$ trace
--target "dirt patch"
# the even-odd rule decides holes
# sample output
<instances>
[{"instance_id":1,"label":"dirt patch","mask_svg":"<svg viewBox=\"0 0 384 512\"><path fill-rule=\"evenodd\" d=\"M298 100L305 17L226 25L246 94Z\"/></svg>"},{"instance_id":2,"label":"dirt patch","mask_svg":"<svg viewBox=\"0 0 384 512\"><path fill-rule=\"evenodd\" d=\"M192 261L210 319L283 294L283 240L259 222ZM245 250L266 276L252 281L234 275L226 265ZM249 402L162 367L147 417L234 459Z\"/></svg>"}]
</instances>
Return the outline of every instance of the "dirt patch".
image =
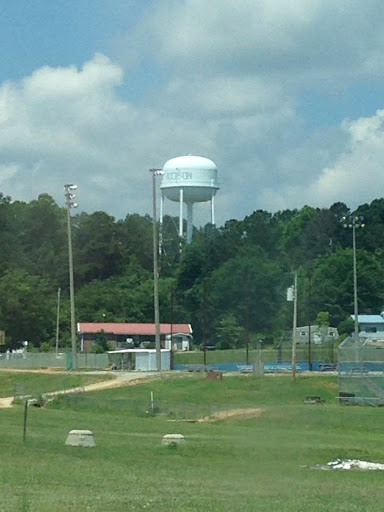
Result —
<instances>
[{"instance_id":1,"label":"dirt patch","mask_svg":"<svg viewBox=\"0 0 384 512\"><path fill-rule=\"evenodd\" d=\"M12 397L6 397L4 398L0 398L0 408L8 408L12 407L14 398Z\"/></svg>"},{"instance_id":2,"label":"dirt patch","mask_svg":"<svg viewBox=\"0 0 384 512\"><path fill-rule=\"evenodd\" d=\"M265 412L262 408L244 408L242 409L236 409L224 411L220 411L209 416L202 418L198 419L198 423L206 423L219 421L232 418L243 420L252 418L259 417Z\"/></svg>"},{"instance_id":3,"label":"dirt patch","mask_svg":"<svg viewBox=\"0 0 384 512\"><path fill-rule=\"evenodd\" d=\"M327 389L332 391L336 389L338 389L338 383L336 382L325 382L327 383L323 383L322 386Z\"/></svg>"}]
</instances>

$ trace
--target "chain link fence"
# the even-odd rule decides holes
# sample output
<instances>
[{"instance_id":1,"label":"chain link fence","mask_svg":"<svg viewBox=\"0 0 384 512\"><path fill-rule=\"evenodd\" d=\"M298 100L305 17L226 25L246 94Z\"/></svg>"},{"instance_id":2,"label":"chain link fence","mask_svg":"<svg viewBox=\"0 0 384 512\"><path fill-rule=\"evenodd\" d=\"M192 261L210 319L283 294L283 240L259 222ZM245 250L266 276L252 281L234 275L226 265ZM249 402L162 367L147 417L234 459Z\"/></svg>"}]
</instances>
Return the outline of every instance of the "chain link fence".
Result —
<instances>
[{"instance_id":1,"label":"chain link fence","mask_svg":"<svg viewBox=\"0 0 384 512\"><path fill-rule=\"evenodd\" d=\"M339 346L338 357L339 402L345 404L355 404L384 405L384 342L379 342L372 339L360 338L356 340L352 338L348 338Z\"/></svg>"},{"instance_id":2,"label":"chain link fence","mask_svg":"<svg viewBox=\"0 0 384 512\"><path fill-rule=\"evenodd\" d=\"M57 354L53 353L39 353L27 352L25 353L0 353L0 368L29 369L55 368L64 370L69 369L72 364L72 353L61 353ZM77 356L77 369L104 369L108 364L108 354L78 353Z\"/></svg>"}]
</instances>

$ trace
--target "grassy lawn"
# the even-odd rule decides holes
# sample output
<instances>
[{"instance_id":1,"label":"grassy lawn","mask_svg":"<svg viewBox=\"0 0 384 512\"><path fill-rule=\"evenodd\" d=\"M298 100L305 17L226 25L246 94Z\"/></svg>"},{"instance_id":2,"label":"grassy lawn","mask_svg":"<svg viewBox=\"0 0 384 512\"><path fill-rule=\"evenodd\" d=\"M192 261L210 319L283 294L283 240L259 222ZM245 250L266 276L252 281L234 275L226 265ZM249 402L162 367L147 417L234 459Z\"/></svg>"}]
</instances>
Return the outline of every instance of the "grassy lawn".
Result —
<instances>
[{"instance_id":1,"label":"grassy lawn","mask_svg":"<svg viewBox=\"0 0 384 512\"><path fill-rule=\"evenodd\" d=\"M111 378L109 375L89 375L85 374L81 375L68 373L67 374L59 373L48 373L22 372L4 371L0 370L0 397L4 397L27 394L32 395L37 395L48 392L76 387L81 387L88 384Z\"/></svg>"},{"instance_id":2,"label":"grassy lawn","mask_svg":"<svg viewBox=\"0 0 384 512\"><path fill-rule=\"evenodd\" d=\"M230 363L235 362L246 363L246 351L244 347L240 349L222 350L207 350L207 364L214 363ZM174 364L203 364L204 358L203 351L197 350L192 352L174 352ZM331 349L312 347L312 361L329 361L334 360L337 355L337 350L335 347L332 356ZM276 348L271 347L262 350L262 361L266 363L269 362L276 362L278 356ZM298 345L297 350L297 361L308 361L308 347ZM281 352L281 356L284 361L290 361L292 356L291 348L287 346ZM249 349L249 362L257 361L257 349Z\"/></svg>"},{"instance_id":3,"label":"grassy lawn","mask_svg":"<svg viewBox=\"0 0 384 512\"><path fill-rule=\"evenodd\" d=\"M47 409L29 408L27 440L22 444L23 406L0 410L0 511L49 512L56 510L72 512L95 511L200 511L298 512L361 511L382 512L382 474L374 472L344 472L311 470L308 466L327 462L339 457L384 462L384 457L381 445L383 409L338 406L337 401L337 381L333 376L301 377L294 384L288 376L258 378L251 375L224 376L223 381L207 381L202 374L192 374L184 377L170 378L129 387L102 391L76 400L60 400ZM157 403L180 404L219 405L223 408L256 407L261 409L261 416L249 419L234 418L212 423L169 422L168 414L144 415L149 406L151 390ZM64 445L68 431L75 428L93 430L97 444L95 448L68 447ZM161 439L164 434L174 432L184 434L187 445L176 449L161 447ZM321 395L326 401L324 405L303 405L303 399L308 395Z\"/></svg>"}]
</instances>

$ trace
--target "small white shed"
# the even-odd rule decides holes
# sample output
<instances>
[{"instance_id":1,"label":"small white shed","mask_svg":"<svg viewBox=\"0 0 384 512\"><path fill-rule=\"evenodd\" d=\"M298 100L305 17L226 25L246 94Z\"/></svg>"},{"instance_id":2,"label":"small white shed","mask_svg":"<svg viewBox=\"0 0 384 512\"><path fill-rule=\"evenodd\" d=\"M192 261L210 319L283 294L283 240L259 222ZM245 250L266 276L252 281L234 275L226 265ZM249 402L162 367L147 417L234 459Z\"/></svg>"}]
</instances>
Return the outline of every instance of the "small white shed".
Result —
<instances>
[{"instance_id":1,"label":"small white shed","mask_svg":"<svg viewBox=\"0 0 384 512\"><path fill-rule=\"evenodd\" d=\"M156 371L156 349L145 349L133 348L131 349L123 349L112 351L108 351L109 362L115 365L117 369L124 370L149 371ZM167 349L161 349L161 370L170 370L171 366L171 351Z\"/></svg>"},{"instance_id":2,"label":"small white shed","mask_svg":"<svg viewBox=\"0 0 384 512\"><path fill-rule=\"evenodd\" d=\"M192 335L184 333L176 333L172 334L167 334L165 337L165 348L170 349L174 351L188 351L191 349Z\"/></svg>"}]
</instances>

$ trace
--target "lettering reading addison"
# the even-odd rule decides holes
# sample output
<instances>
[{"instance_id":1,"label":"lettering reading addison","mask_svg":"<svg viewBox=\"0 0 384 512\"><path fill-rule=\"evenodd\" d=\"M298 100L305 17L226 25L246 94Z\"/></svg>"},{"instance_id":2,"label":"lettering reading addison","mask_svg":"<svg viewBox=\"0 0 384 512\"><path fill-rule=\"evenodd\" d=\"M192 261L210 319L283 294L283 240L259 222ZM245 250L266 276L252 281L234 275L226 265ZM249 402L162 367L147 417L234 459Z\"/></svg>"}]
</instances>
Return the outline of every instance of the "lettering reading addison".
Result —
<instances>
[{"instance_id":1,"label":"lettering reading addison","mask_svg":"<svg viewBox=\"0 0 384 512\"><path fill-rule=\"evenodd\" d=\"M190 171L178 171L174 172L167 172L166 177L168 180L173 181L173 180L176 181L181 179L184 180L192 180L192 172Z\"/></svg>"}]
</instances>

